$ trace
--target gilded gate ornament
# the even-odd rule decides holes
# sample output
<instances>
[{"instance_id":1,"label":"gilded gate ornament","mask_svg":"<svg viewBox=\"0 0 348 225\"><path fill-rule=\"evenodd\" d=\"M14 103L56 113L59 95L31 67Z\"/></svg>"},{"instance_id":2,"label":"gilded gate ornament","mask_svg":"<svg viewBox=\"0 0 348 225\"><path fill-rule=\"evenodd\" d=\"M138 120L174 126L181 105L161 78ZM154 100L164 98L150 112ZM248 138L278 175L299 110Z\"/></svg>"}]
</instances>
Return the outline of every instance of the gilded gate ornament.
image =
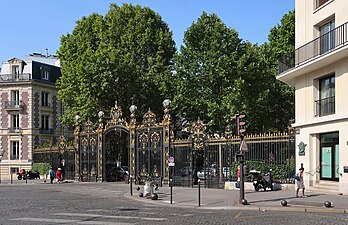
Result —
<instances>
[{"instance_id":1,"label":"gilded gate ornament","mask_svg":"<svg viewBox=\"0 0 348 225\"><path fill-rule=\"evenodd\" d=\"M192 136L193 142L193 146L195 150L202 150L204 147L204 141L206 137L205 132L204 132L206 128L204 123L199 119L197 121L193 123L193 132Z\"/></svg>"},{"instance_id":2,"label":"gilded gate ornament","mask_svg":"<svg viewBox=\"0 0 348 225\"><path fill-rule=\"evenodd\" d=\"M156 123L156 114L154 113L149 109L148 108L148 112L144 114L146 115L143 116L143 126L147 127L152 126L158 125Z\"/></svg>"},{"instance_id":3,"label":"gilded gate ornament","mask_svg":"<svg viewBox=\"0 0 348 225\"><path fill-rule=\"evenodd\" d=\"M109 127L118 125L125 126L126 128L127 124L125 120L124 120L121 106L117 105L117 101L115 101L115 106L111 108L110 114L110 118L111 118L107 123L105 127L105 129L109 128Z\"/></svg>"}]
</instances>

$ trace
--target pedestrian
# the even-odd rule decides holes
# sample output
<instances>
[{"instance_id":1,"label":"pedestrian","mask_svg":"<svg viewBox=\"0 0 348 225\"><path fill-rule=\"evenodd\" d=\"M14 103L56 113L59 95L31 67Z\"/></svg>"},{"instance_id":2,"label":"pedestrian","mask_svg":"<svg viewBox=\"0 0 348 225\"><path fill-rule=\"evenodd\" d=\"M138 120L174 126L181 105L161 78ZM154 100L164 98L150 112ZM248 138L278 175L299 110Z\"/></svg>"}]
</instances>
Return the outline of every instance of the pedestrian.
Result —
<instances>
[{"instance_id":1,"label":"pedestrian","mask_svg":"<svg viewBox=\"0 0 348 225\"><path fill-rule=\"evenodd\" d=\"M305 188L303 176L304 169L302 166L299 170L299 172L297 174L298 179L296 179L296 187L297 185L296 193L296 197L299 197L299 190L302 189L302 197L308 197L305 194Z\"/></svg>"},{"instance_id":2,"label":"pedestrian","mask_svg":"<svg viewBox=\"0 0 348 225\"><path fill-rule=\"evenodd\" d=\"M49 174L50 179L50 183L53 184L53 181L55 177L55 173L52 167L50 167Z\"/></svg>"},{"instance_id":3,"label":"pedestrian","mask_svg":"<svg viewBox=\"0 0 348 225\"><path fill-rule=\"evenodd\" d=\"M237 181L240 182L240 176L241 172L240 169L240 165L238 165L237 170Z\"/></svg>"},{"instance_id":4,"label":"pedestrian","mask_svg":"<svg viewBox=\"0 0 348 225\"><path fill-rule=\"evenodd\" d=\"M57 181L59 184L60 184L62 176L62 173L61 168L58 168L56 173Z\"/></svg>"}]
</instances>

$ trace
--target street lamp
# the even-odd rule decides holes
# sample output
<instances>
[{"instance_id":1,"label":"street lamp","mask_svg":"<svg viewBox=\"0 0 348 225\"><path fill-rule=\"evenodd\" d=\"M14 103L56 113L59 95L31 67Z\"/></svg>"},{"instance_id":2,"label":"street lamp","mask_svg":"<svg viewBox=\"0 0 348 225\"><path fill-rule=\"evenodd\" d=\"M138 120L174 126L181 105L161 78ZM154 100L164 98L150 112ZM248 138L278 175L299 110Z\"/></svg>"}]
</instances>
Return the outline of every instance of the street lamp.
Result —
<instances>
[{"instance_id":1,"label":"street lamp","mask_svg":"<svg viewBox=\"0 0 348 225\"><path fill-rule=\"evenodd\" d=\"M81 117L77 114L76 116L75 114L75 122L78 123L78 122L80 118Z\"/></svg>"},{"instance_id":2,"label":"street lamp","mask_svg":"<svg viewBox=\"0 0 348 225\"><path fill-rule=\"evenodd\" d=\"M162 102L164 103L162 103L164 108L168 108L170 106L171 102L169 99L166 99Z\"/></svg>"},{"instance_id":3,"label":"street lamp","mask_svg":"<svg viewBox=\"0 0 348 225\"><path fill-rule=\"evenodd\" d=\"M137 110L137 106L133 105L131 105L129 109L131 114L132 114Z\"/></svg>"},{"instance_id":4,"label":"street lamp","mask_svg":"<svg viewBox=\"0 0 348 225\"><path fill-rule=\"evenodd\" d=\"M104 112L103 111L99 111L98 113L98 117L101 118L104 116Z\"/></svg>"},{"instance_id":5,"label":"street lamp","mask_svg":"<svg viewBox=\"0 0 348 225\"><path fill-rule=\"evenodd\" d=\"M1 170L2 172L1 167L1 161L4 154L4 151L1 147L0 152L0 184L1 182Z\"/></svg>"}]
</instances>

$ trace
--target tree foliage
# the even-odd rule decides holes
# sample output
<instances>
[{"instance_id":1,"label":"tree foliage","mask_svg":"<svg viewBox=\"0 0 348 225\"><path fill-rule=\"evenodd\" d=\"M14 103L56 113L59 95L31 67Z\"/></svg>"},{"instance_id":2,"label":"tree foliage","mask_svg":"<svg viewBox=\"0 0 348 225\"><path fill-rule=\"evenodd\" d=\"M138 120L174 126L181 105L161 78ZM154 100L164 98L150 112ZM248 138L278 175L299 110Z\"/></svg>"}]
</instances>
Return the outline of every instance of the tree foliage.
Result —
<instances>
[{"instance_id":1,"label":"tree foliage","mask_svg":"<svg viewBox=\"0 0 348 225\"><path fill-rule=\"evenodd\" d=\"M174 88L175 92L172 94L174 110L178 117L193 120L200 118L207 122L208 127L214 132L218 131L222 132L226 123L233 123L232 119L233 115L238 113L247 115L248 127L248 132L282 131L286 129L290 119L293 118L293 90L276 79L276 60L280 53L293 49L294 30L290 28L294 22L291 12L282 19L282 24L272 28L270 36L270 44L266 43L260 46L240 39L237 32L233 29L229 28L214 14L209 15L204 12L198 20L189 27L185 33L183 45L175 58ZM285 37L281 36L286 29Z\"/></svg>"},{"instance_id":2,"label":"tree foliage","mask_svg":"<svg viewBox=\"0 0 348 225\"><path fill-rule=\"evenodd\" d=\"M109 10L105 16L93 14L78 21L72 33L61 36L61 44L58 54L61 61L62 71L62 77L57 83L59 90L59 98L65 106L65 111L62 118L63 122L71 124L75 115L79 114L82 120L95 117L99 110L107 111L113 106L116 100L125 109L134 103L142 114L149 108L158 113L161 112L161 103L165 96L168 78L172 69L172 59L175 52L175 45L171 32L160 16L149 8L124 4L120 7L112 3ZM123 111L128 113L128 109Z\"/></svg>"},{"instance_id":3,"label":"tree foliage","mask_svg":"<svg viewBox=\"0 0 348 225\"><path fill-rule=\"evenodd\" d=\"M204 12L198 20L189 27L184 36L184 43L175 59L175 73L174 77L176 86L173 98L173 104L175 112L180 116L193 120L200 118L208 122L208 126L215 130L219 130L222 127L227 115L231 115L233 111L236 111L235 104L229 104L228 102L238 100L235 98L238 93L238 86L240 82L238 78L240 74L237 69L237 62L241 55L241 50L242 44L237 32L227 27L216 14L209 15Z\"/></svg>"}]
</instances>

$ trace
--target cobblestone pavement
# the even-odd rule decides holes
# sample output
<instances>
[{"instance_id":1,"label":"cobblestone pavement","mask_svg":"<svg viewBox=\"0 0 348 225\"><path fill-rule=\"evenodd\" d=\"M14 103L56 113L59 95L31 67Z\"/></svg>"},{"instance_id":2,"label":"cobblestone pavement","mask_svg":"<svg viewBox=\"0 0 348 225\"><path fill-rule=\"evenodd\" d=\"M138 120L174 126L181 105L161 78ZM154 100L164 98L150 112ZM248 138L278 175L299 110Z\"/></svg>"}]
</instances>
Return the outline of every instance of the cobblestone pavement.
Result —
<instances>
[{"instance_id":1,"label":"cobblestone pavement","mask_svg":"<svg viewBox=\"0 0 348 225\"><path fill-rule=\"evenodd\" d=\"M227 209L212 210L196 207L189 208L173 207L169 205L161 205L151 204L150 199L141 201L136 201L126 197L128 189L124 184L108 183L82 183L44 184L40 181L31 185L16 184L10 185L0 184L0 195L1 199L0 212L0 224L97 224L108 224L112 225L133 224L149 224L153 225L160 224L237 224L241 225L246 224L258 224L262 225L271 224L293 225L298 223L305 224L348 224L348 214L340 213L330 213L324 212L320 213L275 211L258 211Z\"/></svg>"}]
</instances>

